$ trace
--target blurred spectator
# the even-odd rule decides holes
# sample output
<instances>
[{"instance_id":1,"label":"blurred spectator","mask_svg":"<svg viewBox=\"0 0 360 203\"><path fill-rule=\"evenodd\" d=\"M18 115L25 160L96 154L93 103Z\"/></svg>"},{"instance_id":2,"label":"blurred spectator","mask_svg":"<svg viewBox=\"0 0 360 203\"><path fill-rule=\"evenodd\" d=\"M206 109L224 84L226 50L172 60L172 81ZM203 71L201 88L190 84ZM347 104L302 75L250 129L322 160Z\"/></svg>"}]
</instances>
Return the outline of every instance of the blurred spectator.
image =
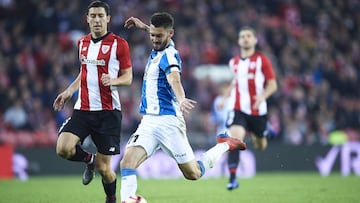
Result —
<instances>
[{"instance_id":1,"label":"blurred spectator","mask_svg":"<svg viewBox=\"0 0 360 203\"><path fill-rule=\"evenodd\" d=\"M28 121L28 116L25 110L22 105L22 100L19 98L18 98L13 101L13 105L6 109L4 115L4 124L11 130L32 130L32 129Z\"/></svg>"}]
</instances>

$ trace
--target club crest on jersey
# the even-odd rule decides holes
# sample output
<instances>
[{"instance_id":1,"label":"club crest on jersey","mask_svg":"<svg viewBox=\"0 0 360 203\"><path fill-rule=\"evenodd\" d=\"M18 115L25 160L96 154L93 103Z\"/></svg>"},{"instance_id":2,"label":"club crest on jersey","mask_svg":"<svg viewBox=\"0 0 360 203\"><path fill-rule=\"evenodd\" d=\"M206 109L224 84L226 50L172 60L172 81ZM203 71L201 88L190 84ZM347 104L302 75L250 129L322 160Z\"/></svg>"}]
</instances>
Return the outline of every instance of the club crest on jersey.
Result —
<instances>
[{"instance_id":1,"label":"club crest on jersey","mask_svg":"<svg viewBox=\"0 0 360 203\"><path fill-rule=\"evenodd\" d=\"M110 49L110 46L108 45L103 45L101 48L102 53L106 54Z\"/></svg>"},{"instance_id":2,"label":"club crest on jersey","mask_svg":"<svg viewBox=\"0 0 360 203\"><path fill-rule=\"evenodd\" d=\"M250 66L249 64L250 69L254 69L256 67L256 63L254 62L250 62Z\"/></svg>"}]
</instances>

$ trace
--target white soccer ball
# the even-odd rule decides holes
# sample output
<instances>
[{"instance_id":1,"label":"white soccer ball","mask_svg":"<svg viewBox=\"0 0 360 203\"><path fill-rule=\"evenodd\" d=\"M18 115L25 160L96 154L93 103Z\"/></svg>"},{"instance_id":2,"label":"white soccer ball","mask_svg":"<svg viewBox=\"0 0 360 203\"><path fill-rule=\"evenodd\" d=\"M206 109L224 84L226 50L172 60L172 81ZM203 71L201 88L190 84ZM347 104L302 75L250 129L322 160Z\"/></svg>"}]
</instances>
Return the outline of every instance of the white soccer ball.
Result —
<instances>
[{"instance_id":1,"label":"white soccer ball","mask_svg":"<svg viewBox=\"0 0 360 203\"><path fill-rule=\"evenodd\" d=\"M126 199L123 203L147 203L147 200L143 197L139 195L133 195L135 196L131 196Z\"/></svg>"}]
</instances>

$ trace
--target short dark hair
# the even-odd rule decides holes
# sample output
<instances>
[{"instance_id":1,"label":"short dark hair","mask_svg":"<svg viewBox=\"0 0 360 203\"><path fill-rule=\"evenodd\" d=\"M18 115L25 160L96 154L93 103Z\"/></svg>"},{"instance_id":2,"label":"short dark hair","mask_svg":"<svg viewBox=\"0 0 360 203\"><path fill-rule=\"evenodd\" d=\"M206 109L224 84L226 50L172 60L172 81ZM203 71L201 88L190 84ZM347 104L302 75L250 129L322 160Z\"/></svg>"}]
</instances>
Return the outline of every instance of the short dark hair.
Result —
<instances>
[{"instance_id":1,"label":"short dark hair","mask_svg":"<svg viewBox=\"0 0 360 203\"><path fill-rule=\"evenodd\" d=\"M239 33L242 31L247 30L251 31L254 35L255 36L256 36L256 32L254 28L250 26L246 25L244 26L242 26L239 31Z\"/></svg>"},{"instance_id":2,"label":"short dark hair","mask_svg":"<svg viewBox=\"0 0 360 203\"><path fill-rule=\"evenodd\" d=\"M96 7L100 7L104 8L107 16L111 15L110 14L110 8L108 4L104 2L97 0L93 1L88 5L86 12L86 14L87 16L90 9L91 8Z\"/></svg>"},{"instance_id":3,"label":"short dark hair","mask_svg":"<svg viewBox=\"0 0 360 203\"><path fill-rule=\"evenodd\" d=\"M150 23L156 27L163 27L167 29L169 28L173 28L174 23L174 19L171 14L170 14L166 12L156 12L158 13L154 13L151 17Z\"/></svg>"}]
</instances>

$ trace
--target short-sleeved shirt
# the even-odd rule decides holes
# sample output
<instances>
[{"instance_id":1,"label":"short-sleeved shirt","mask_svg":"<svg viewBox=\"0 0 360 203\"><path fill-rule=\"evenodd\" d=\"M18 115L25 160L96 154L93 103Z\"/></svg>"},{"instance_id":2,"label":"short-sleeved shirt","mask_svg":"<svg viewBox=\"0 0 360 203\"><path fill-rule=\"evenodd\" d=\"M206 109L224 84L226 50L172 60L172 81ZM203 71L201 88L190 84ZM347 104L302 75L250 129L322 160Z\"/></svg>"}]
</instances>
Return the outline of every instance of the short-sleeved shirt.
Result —
<instances>
[{"instance_id":1,"label":"short-sleeved shirt","mask_svg":"<svg viewBox=\"0 0 360 203\"><path fill-rule=\"evenodd\" d=\"M263 54L256 51L252 56L243 59L238 56L232 58L229 63L230 70L234 73L234 87L231 94L233 109L238 110L246 114L250 115L259 116L267 114L267 105L265 100L260 104L258 109L253 109L252 107L255 102L255 96L263 93L264 91L266 82L271 79L275 79L275 74L273 70L272 66L268 58Z\"/></svg>"},{"instance_id":2,"label":"short-sleeved shirt","mask_svg":"<svg viewBox=\"0 0 360 203\"><path fill-rule=\"evenodd\" d=\"M181 73L182 69L181 65L181 61L179 53L176 49L172 40L171 42L165 49L161 51L157 51L153 50L150 55L145 69L143 81L141 102L140 104L139 111L141 114L160 115L182 115L179 105L177 101L174 93L170 85L167 80L166 76L172 72L176 71Z\"/></svg>"},{"instance_id":3,"label":"short-sleeved shirt","mask_svg":"<svg viewBox=\"0 0 360 203\"><path fill-rule=\"evenodd\" d=\"M100 78L103 73L110 75L110 78L116 78L120 76L121 70L126 69L131 67L130 53L128 43L121 37L110 32L99 40L95 41L91 39L91 33L80 38L78 42L79 52L79 59L81 64L80 71L80 78L81 76L78 98L74 108L78 110L92 111L121 109L120 99L117 87L113 86L104 86L101 82Z\"/></svg>"}]
</instances>

